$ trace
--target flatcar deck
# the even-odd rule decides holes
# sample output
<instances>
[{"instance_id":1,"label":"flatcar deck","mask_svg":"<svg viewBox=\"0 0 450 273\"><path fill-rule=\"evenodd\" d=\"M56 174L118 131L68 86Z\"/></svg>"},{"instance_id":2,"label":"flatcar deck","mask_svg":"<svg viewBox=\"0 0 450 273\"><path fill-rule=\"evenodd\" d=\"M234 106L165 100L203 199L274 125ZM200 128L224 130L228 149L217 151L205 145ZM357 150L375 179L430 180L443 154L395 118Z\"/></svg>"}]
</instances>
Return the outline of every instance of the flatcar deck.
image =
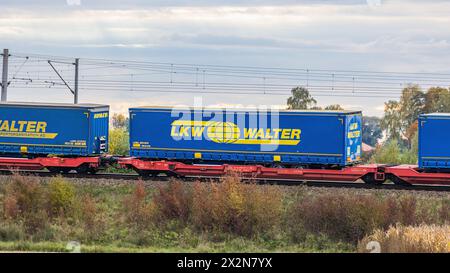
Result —
<instances>
[{"instance_id":1,"label":"flatcar deck","mask_svg":"<svg viewBox=\"0 0 450 273\"><path fill-rule=\"evenodd\" d=\"M133 169L142 175L153 176L160 174L165 174L180 177L218 177L233 173L238 173L244 178L249 178L273 180L300 181L321 181L354 182L361 180L369 184L382 184L388 180L400 185L450 185L450 173L428 172L423 172L415 165L395 165L397 166L374 164L351 166L338 169L312 169L290 168L273 168L260 165L235 165L231 164L215 165L203 165L189 164L173 161L154 161L144 160L137 158L127 157L116 159L120 167ZM78 157L74 158L54 157L21 158L7 157L0 157L0 170L41 170L48 169L55 172L66 172L73 170L80 172L94 172L102 165L103 157Z\"/></svg>"},{"instance_id":2,"label":"flatcar deck","mask_svg":"<svg viewBox=\"0 0 450 273\"><path fill-rule=\"evenodd\" d=\"M26 158L4 157L0 157L0 170L41 170L46 169L58 171L63 171L67 172L71 170L79 170L77 171L85 170L87 171L97 169L101 164L101 157L76 157L72 158L60 157L46 157Z\"/></svg>"},{"instance_id":3,"label":"flatcar deck","mask_svg":"<svg viewBox=\"0 0 450 273\"><path fill-rule=\"evenodd\" d=\"M232 165L228 164L218 165L194 165L170 161L149 161L136 158L120 158L117 163L124 168L130 168L135 170L142 174L151 175L156 175L163 173L181 177L188 176L195 176L212 177L223 176L231 172L239 173L242 177L247 178L251 177L261 179L283 179L299 181L326 181L355 182L361 179L365 182L371 184L381 184L389 180L396 184L405 185L414 185L418 184L423 185L450 185L450 173L430 173L420 172L416 165L400 165L394 166L374 164L352 166L339 169L309 169L287 168L271 168L258 165Z\"/></svg>"}]
</instances>

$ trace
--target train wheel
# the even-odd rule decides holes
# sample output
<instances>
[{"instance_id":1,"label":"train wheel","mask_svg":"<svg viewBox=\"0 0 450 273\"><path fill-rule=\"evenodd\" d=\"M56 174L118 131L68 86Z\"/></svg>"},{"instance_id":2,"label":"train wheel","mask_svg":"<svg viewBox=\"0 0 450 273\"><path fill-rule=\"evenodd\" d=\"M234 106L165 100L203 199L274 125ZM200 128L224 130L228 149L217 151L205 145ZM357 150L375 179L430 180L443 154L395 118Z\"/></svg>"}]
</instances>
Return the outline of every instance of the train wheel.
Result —
<instances>
[{"instance_id":1,"label":"train wheel","mask_svg":"<svg viewBox=\"0 0 450 273\"><path fill-rule=\"evenodd\" d=\"M89 165L84 164L80 166L76 169L77 173L82 174L95 174L98 170L95 168L87 166Z\"/></svg>"},{"instance_id":2,"label":"train wheel","mask_svg":"<svg viewBox=\"0 0 450 273\"><path fill-rule=\"evenodd\" d=\"M394 184L402 186L410 186L412 185L408 183L401 179L396 176L392 175L390 175L389 177L389 181L390 179Z\"/></svg>"},{"instance_id":3,"label":"train wheel","mask_svg":"<svg viewBox=\"0 0 450 273\"><path fill-rule=\"evenodd\" d=\"M155 177L159 175L159 172L150 171L136 170L135 170L138 174L139 175L143 177Z\"/></svg>"},{"instance_id":4,"label":"train wheel","mask_svg":"<svg viewBox=\"0 0 450 273\"><path fill-rule=\"evenodd\" d=\"M53 173L65 174L69 173L72 169L71 168L63 167L47 167L48 170Z\"/></svg>"},{"instance_id":5,"label":"train wheel","mask_svg":"<svg viewBox=\"0 0 450 273\"><path fill-rule=\"evenodd\" d=\"M88 173L88 174L92 174L93 175L97 173L99 171L97 169L93 168L89 168Z\"/></svg>"},{"instance_id":6,"label":"train wheel","mask_svg":"<svg viewBox=\"0 0 450 273\"><path fill-rule=\"evenodd\" d=\"M366 174L361 178L366 184L375 185L380 185L384 183L386 181L384 180L376 180L374 174Z\"/></svg>"}]
</instances>

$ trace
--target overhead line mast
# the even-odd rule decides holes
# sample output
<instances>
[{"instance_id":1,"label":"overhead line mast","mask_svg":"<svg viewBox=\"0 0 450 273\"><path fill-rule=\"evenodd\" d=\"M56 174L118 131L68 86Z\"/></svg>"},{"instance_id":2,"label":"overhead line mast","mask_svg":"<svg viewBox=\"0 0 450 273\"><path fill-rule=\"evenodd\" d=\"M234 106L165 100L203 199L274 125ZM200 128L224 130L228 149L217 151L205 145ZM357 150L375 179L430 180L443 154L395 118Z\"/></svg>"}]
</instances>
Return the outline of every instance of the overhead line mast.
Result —
<instances>
[{"instance_id":1,"label":"overhead line mast","mask_svg":"<svg viewBox=\"0 0 450 273\"><path fill-rule=\"evenodd\" d=\"M7 100L7 89L9 84L8 79L8 69L9 51L8 49L4 49L3 52L3 54L1 54L3 57L3 66L2 73L1 92L1 100L2 102L6 102Z\"/></svg>"}]
</instances>

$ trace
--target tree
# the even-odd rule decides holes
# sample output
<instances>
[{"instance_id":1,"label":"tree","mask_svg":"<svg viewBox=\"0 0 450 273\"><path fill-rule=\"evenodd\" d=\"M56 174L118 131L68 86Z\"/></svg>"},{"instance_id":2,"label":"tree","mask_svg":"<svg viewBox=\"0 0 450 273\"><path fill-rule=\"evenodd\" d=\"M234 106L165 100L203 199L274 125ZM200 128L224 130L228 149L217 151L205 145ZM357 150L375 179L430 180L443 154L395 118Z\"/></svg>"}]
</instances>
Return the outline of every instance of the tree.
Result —
<instances>
[{"instance_id":1,"label":"tree","mask_svg":"<svg viewBox=\"0 0 450 273\"><path fill-rule=\"evenodd\" d=\"M387 139L395 139L399 140L402 135L402 123L400 110L401 106L399 102L391 100L385 103L384 116L381 120L380 125L382 130L386 131Z\"/></svg>"},{"instance_id":2,"label":"tree","mask_svg":"<svg viewBox=\"0 0 450 273\"><path fill-rule=\"evenodd\" d=\"M362 141L367 144L372 146L376 146L378 142L378 140L382 138L382 130L380 124L381 119L377 117L363 116L362 121Z\"/></svg>"},{"instance_id":3,"label":"tree","mask_svg":"<svg viewBox=\"0 0 450 273\"><path fill-rule=\"evenodd\" d=\"M129 121L129 119L122 114L119 114L115 113L112 118L112 127L115 128L120 128L128 131Z\"/></svg>"},{"instance_id":4,"label":"tree","mask_svg":"<svg viewBox=\"0 0 450 273\"><path fill-rule=\"evenodd\" d=\"M409 85L402 90L402 94L399 102L391 100L385 103L385 114L381 122L381 128L386 131L387 137L389 139L396 139L404 144L403 141L403 136L408 139L407 147L411 144L411 140L416 130L414 124L418 119L419 115L424 112L426 101L426 96L425 94L418 85Z\"/></svg>"},{"instance_id":5,"label":"tree","mask_svg":"<svg viewBox=\"0 0 450 273\"><path fill-rule=\"evenodd\" d=\"M328 110L337 110L335 111L340 110L345 110L338 104L333 104L328 106L327 106L323 109Z\"/></svg>"},{"instance_id":6,"label":"tree","mask_svg":"<svg viewBox=\"0 0 450 273\"><path fill-rule=\"evenodd\" d=\"M415 122L410 125L411 126L407 128L404 135L408 140L408 145L410 146L415 135L417 135L418 127L418 120L415 121Z\"/></svg>"},{"instance_id":7,"label":"tree","mask_svg":"<svg viewBox=\"0 0 450 273\"><path fill-rule=\"evenodd\" d=\"M400 99L400 106L401 130L404 132L417 120L419 115L424 112L425 100L425 95L421 90L420 86L416 85L410 85L403 89L401 98Z\"/></svg>"},{"instance_id":8,"label":"tree","mask_svg":"<svg viewBox=\"0 0 450 273\"><path fill-rule=\"evenodd\" d=\"M289 109L309 109L317 104L317 101L312 97L307 89L303 87L296 87L291 90L292 96L288 98L287 102L288 108Z\"/></svg>"},{"instance_id":9,"label":"tree","mask_svg":"<svg viewBox=\"0 0 450 273\"><path fill-rule=\"evenodd\" d=\"M425 95L425 102L424 111L425 113L442 112L450 112L450 93L449 89L438 87L430 87Z\"/></svg>"}]
</instances>

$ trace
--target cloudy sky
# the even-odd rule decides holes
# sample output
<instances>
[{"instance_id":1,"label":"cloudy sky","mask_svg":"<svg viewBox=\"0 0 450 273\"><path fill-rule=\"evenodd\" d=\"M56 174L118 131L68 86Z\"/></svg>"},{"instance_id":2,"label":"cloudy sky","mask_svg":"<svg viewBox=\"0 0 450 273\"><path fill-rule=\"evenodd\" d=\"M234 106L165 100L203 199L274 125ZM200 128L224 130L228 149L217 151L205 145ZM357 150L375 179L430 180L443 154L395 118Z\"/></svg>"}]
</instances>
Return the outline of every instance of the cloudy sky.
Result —
<instances>
[{"instance_id":1,"label":"cloudy sky","mask_svg":"<svg viewBox=\"0 0 450 273\"><path fill-rule=\"evenodd\" d=\"M292 69L363 71L384 71L442 73L450 73L450 1L362 0L331 0L281 1L261 0L245 1L241 0L155 1L134 0L128 1L106 0L2 0L0 18L1 47L10 49L11 53L19 55L29 53L73 57L87 58L228 66L274 67ZM109 92L91 90L80 91L81 102L95 102L112 104L114 111L122 111L129 106L146 104L159 105L194 104L194 95L188 91L184 93L148 92ZM287 96L264 94L205 94L201 95L205 105L284 105ZM9 91L9 100L69 102L73 99L67 90L47 88L28 88L29 85L12 85ZM320 105L339 103L347 108L361 109L370 115L380 115L385 98L351 97L325 95L317 98ZM27 62L22 68L20 59L13 59L10 74L24 76L34 73L33 66ZM89 76L92 70L82 70L82 75Z\"/></svg>"}]
</instances>

